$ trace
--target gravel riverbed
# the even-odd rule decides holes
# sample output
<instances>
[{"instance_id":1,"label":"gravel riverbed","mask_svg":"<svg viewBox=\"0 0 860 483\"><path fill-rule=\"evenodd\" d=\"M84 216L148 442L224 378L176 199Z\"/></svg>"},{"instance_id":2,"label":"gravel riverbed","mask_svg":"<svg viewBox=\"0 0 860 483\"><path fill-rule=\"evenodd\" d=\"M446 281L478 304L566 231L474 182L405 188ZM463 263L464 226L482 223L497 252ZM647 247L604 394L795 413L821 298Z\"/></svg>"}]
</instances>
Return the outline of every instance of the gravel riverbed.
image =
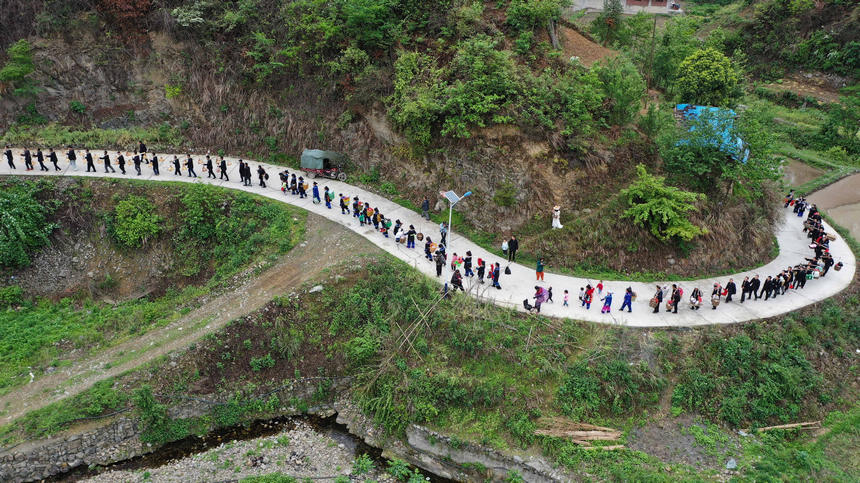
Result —
<instances>
[{"instance_id":1,"label":"gravel riverbed","mask_svg":"<svg viewBox=\"0 0 860 483\"><path fill-rule=\"evenodd\" d=\"M242 441L227 442L204 452L169 462L160 467L131 470L111 470L85 480L89 482L197 482L236 481L246 477L265 475L278 472L298 479L307 478L331 480L342 475L358 481L373 480L381 482L396 482L375 460L371 471L354 476L355 444L344 435L324 431L320 432L304 422L296 422L294 429L287 429L275 435Z\"/></svg>"}]
</instances>

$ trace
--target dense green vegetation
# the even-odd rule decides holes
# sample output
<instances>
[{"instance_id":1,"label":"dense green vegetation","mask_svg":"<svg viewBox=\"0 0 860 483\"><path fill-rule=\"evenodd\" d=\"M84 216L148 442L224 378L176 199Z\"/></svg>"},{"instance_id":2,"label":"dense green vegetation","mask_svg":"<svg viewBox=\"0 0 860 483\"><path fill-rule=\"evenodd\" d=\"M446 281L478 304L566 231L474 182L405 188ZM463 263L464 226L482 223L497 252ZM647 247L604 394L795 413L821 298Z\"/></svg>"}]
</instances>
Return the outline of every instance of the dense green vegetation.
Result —
<instances>
[{"instance_id":1,"label":"dense green vegetation","mask_svg":"<svg viewBox=\"0 0 860 483\"><path fill-rule=\"evenodd\" d=\"M50 235L57 225L49 220L56 207L56 201L41 195L45 191L49 191L51 184L44 182L14 182L0 190L0 259L0 267L19 267L29 265L32 252L48 244Z\"/></svg>"},{"instance_id":2,"label":"dense green vegetation","mask_svg":"<svg viewBox=\"0 0 860 483\"><path fill-rule=\"evenodd\" d=\"M168 287L163 295L109 304L87 299L84 294L55 302L28 298L16 284L2 288L0 323L4 328L0 337L0 391L4 392L29 381L28 366L39 373L48 367L63 365L70 349L96 350L176 320L196 305L196 299L218 287L251 262L267 263L272 256L289 251L303 236L303 214L285 205L262 200L244 193L235 193L205 185L164 188L168 204L141 190L132 190L141 193L109 198L116 205L100 214L98 206L92 206L93 184L78 185L61 193L50 189L50 185L12 183L0 191L0 199L38 210L45 203L31 198L41 190L47 190L46 198L53 199L52 206L73 205L76 210L94 210L93 223L105 222L109 233L121 249L139 249L145 239L150 245L163 238L175 248L178 262L171 270L180 282L185 277L197 277L198 284L181 283L180 288ZM24 232L31 237L70 220L55 222L41 215ZM107 274L100 287L109 291L116 285L115 275ZM32 255L35 245L28 251L3 251L25 260ZM7 216L16 217L21 210L10 205ZM89 200L89 204L80 204L82 197ZM41 243L50 242L46 234ZM121 184L127 188L136 184Z\"/></svg>"},{"instance_id":3,"label":"dense green vegetation","mask_svg":"<svg viewBox=\"0 0 860 483\"><path fill-rule=\"evenodd\" d=\"M140 196L132 195L117 202L114 211L114 221L112 225L112 232L117 242L130 248L139 248L151 237L157 236L161 229L162 217L155 213L155 206L146 198Z\"/></svg>"},{"instance_id":4,"label":"dense green vegetation","mask_svg":"<svg viewBox=\"0 0 860 483\"><path fill-rule=\"evenodd\" d=\"M28 77L33 72L34 68L30 44L27 40L21 39L9 47L6 52L7 58L6 64L0 70L0 84L7 83L13 87L13 95L18 96L34 96L39 91Z\"/></svg>"},{"instance_id":5,"label":"dense green vegetation","mask_svg":"<svg viewBox=\"0 0 860 483\"><path fill-rule=\"evenodd\" d=\"M828 446L837 443L843 452L856 442L856 396L852 390L853 352L860 340L860 303L856 291L789 317L738 327L706 328L684 333L654 329L648 333L528 316L461 297L439 300L436 284L388 257L361 260L359 268L337 270L344 278L315 294L278 298L266 309L239 320L205 340L180 359L169 380L164 380L165 361L80 395L88 415L132 407L145 423L147 442L159 443L276 412L285 404L302 409L334 397L326 380L350 374L353 399L395 438L411 423L429 425L454 437L455 441L470 441L505 450L534 448L574 470L610 479L694 479L697 470L636 451L608 452L583 450L565 439L534 435L548 417L620 427L628 441L631 427L668 416L660 406L670 400L673 414L691 412L719 424L690 429L703 444L727 446L735 429L821 418L836 408L850 412L829 417L833 438L809 444L791 432L773 433L739 442L729 455L738 459L742 477L759 478L788 463L796 474L845 474L851 467L840 464ZM217 381L217 392L230 395L228 403L199 418L173 420L165 415L172 395L187 397L190 383L203 379ZM81 407L54 419L47 410L3 430L7 438L53 433L81 414ZM289 400L272 389L307 375L323 377L309 400ZM266 353L276 364L254 368L247 363L258 358ZM113 393L121 384L132 398ZM251 340L261 330L272 340ZM809 458L797 459L798 450L808 452Z\"/></svg>"}]
</instances>

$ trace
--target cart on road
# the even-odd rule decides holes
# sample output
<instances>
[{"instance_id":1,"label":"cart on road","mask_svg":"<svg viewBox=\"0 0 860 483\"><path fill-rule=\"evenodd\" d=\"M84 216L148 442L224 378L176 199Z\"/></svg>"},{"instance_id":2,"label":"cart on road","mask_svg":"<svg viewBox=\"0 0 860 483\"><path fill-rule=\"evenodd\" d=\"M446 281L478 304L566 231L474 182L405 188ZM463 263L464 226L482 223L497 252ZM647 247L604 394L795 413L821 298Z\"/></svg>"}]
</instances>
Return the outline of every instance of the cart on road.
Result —
<instances>
[{"instance_id":1,"label":"cart on road","mask_svg":"<svg viewBox=\"0 0 860 483\"><path fill-rule=\"evenodd\" d=\"M344 171L346 157L342 154L330 151L311 149L306 149L301 153L300 163L301 169L307 172L309 178L315 178L319 176L335 179L342 181L346 181L347 175Z\"/></svg>"}]
</instances>

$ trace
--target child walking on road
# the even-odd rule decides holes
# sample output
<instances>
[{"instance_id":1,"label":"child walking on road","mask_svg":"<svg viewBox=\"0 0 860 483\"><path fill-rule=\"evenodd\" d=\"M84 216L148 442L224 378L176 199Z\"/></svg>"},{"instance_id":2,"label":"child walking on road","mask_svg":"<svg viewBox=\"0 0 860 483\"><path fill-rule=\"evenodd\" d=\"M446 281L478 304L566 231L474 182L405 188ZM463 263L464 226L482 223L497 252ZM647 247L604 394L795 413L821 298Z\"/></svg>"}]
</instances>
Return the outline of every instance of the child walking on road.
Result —
<instances>
[{"instance_id":1,"label":"child walking on road","mask_svg":"<svg viewBox=\"0 0 860 483\"><path fill-rule=\"evenodd\" d=\"M607 293L601 300L605 301L604 302L603 309L602 307L601 313L610 313L612 300L612 294L611 292L607 292Z\"/></svg>"}]
</instances>

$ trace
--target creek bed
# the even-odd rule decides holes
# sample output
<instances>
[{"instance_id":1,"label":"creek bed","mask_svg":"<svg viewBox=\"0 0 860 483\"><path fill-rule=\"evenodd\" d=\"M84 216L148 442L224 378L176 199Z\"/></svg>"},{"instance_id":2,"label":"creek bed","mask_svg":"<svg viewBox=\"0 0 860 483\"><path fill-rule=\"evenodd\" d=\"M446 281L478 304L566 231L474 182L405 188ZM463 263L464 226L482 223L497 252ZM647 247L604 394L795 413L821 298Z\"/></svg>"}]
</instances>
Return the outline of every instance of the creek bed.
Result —
<instances>
[{"instance_id":1,"label":"creek bed","mask_svg":"<svg viewBox=\"0 0 860 483\"><path fill-rule=\"evenodd\" d=\"M371 447L335 421L336 417L322 418L310 416L294 417L281 417L215 430L203 436L191 436L162 446L151 453L115 463L106 467L93 468L79 467L46 481L67 482L87 481L100 482L140 481L167 482L226 481L278 472L301 479L307 477L333 479L340 475L349 475L355 458L367 454L374 462L374 470L361 476L361 480L396 481L384 471L389 462L381 457L381 449ZM445 482L451 481L422 471L426 481Z\"/></svg>"}]
</instances>

